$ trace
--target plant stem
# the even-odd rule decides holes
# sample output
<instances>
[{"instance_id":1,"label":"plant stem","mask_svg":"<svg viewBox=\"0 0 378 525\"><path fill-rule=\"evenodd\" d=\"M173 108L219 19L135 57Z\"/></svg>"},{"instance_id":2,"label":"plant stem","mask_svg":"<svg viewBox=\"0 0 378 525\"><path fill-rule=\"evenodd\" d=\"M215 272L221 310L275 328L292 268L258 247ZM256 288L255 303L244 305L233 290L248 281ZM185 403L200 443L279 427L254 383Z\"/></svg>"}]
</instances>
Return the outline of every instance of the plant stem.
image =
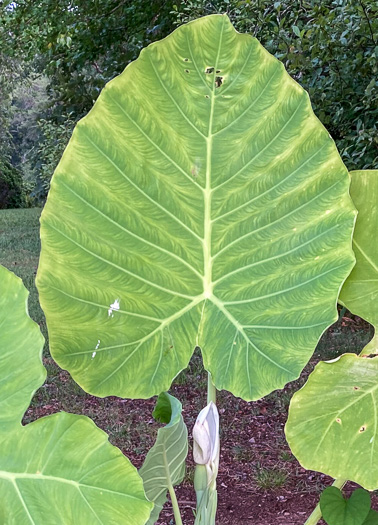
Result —
<instances>
[{"instance_id":1,"label":"plant stem","mask_svg":"<svg viewBox=\"0 0 378 525\"><path fill-rule=\"evenodd\" d=\"M172 506L174 513L175 521L176 525L183 525L180 512L178 503L174 489L172 485L171 484L168 488L169 490Z\"/></svg>"},{"instance_id":2,"label":"plant stem","mask_svg":"<svg viewBox=\"0 0 378 525\"><path fill-rule=\"evenodd\" d=\"M208 380L207 399L207 404L208 404L212 401L215 405L216 403L216 389L212 382L212 380L210 372L208 372Z\"/></svg>"},{"instance_id":3,"label":"plant stem","mask_svg":"<svg viewBox=\"0 0 378 525\"><path fill-rule=\"evenodd\" d=\"M338 321L341 322L342 322L342 320L345 314L347 309L345 308L347 307L342 307L341 311L340 312Z\"/></svg>"},{"instance_id":4,"label":"plant stem","mask_svg":"<svg viewBox=\"0 0 378 525\"><path fill-rule=\"evenodd\" d=\"M320 519L321 519L322 515L320 508L320 504L318 504L312 513L307 520L304 525L316 525ZM342 489L345 484L346 484L348 480L342 479L335 479L335 480L332 485L340 489Z\"/></svg>"}]
</instances>

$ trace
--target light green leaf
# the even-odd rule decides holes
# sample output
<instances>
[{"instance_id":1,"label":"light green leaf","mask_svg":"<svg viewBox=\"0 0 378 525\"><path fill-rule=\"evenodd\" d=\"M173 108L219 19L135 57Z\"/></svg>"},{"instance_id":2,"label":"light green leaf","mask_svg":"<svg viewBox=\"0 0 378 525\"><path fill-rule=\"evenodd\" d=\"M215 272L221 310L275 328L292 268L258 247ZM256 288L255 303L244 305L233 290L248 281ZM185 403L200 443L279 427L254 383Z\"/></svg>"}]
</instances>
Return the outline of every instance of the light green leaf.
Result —
<instances>
[{"instance_id":1,"label":"light green leaf","mask_svg":"<svg viewBox=\"0 0 378 525\"><path fill-rule=\"evenodd\" d=\"M375 338L363 353L378 353L378 247L378 170L351 171L351 195L358 212L355 230L353 236L353 246L356 257L356 265L342 288L340 295L340 301L353 313L365 319L375 326Z\"/></svg>"},{"instance_id":2,"label":"light green leaf","mask_svg":"<svg viewBox=\"0 0 378 525\"><path fill-rule=\"evenodd\" d=\"M153 525L157 520L164 504L166 500L167 490L173 490L174 486L182 482L185 474L185 462L188 451L188 435L186 426L181 415L182 407L181 403L174 397L166 393L159 394L159 396L156 408L153 413L154 418L159 421L167 423L165 427L159 429L156 442L147 455L143 465L139 472L143 480L147 497L156 504L147 525Z\"/></svg>"},{"instance_id":3,"label":"light green leaf","mask_svg":"<svg viewBox=\"0 0 378 525\"><path fill-rule=\"evenodd\" d=\"M378 358L369 358L359 357L353 354L346 354L334 362L320 362L315 368L304 387L295 394L291 401L286 429L286 437L293 453L305 469L320 471L335 478L352 480L369 490L378 489L378 465L377 461L378 445Z\"/></svg>"},{"instance_id":4,"label":"light green leaf","mask_svg":"<svg viewBox=\"0 0 378 525\"><path fill-rule=\"evenodd\" d=\"M321 495L320 500L320 506L323 518L328 525L363 525L369 513L371 502L369 493L362 489L357 489L354 491L349 499L345 499L340 490L336 487L331 486L326 488Z\"/></svg>"},{"instance_id":5,"label":"light green leaf","mask_svg":"<svg viewBox=\"0 0 378 525\"><path fill-rule=\"evenodd\" d=\"M0 435L0 515L5 516L7 525L118 525L122 523L129 525L144 525L148 519L152 504L146 500L141 479L136 470L122 453L108 442L108 436L94 425L88 418L62 412L39 420L20 429L15 433Z\"/></svg>"},{"instance_id":6,"label":"light green leaf","mask_svg":"<svg viewBox=\"0 0 378 525\"><path fill-rule=\"evenodd\" d=\"M226 16L214 15L183 25L163 41L150 45L126 71L107 85L89 115L77 126L53 178L51 189L41 220L42 253L37 282L48 325L52 356L87 391L95 395L146 398L169 389L172 379L187 365L196 345L201 346L206 367L218 389L226 389L247 400L259 398L297 378L323 332L336 318L336 302L340 287L355 262L350 245L355 213L348 192L350 180L332 139L313 113L307 93L285 72L284 67L251 36L237 33Z\"/></svg>"},{"instance_id":7,"label":"light green leaf","mask_svg":"<svg viewBox=\"0 0 378 525\"><path fill-rule=\"evenodd\" d=\"M301 33L298 27L294 25L292 27L293 31L297 37L301 37Z\"/></svg>"},{"instance_id":8,"label":"light green leaf","mask_svg":"<svg viewBox=\"0 0 378 525\"><path fill-rule=\"evenodd\" d=\"M95 426L88 418L62 413L46 417L24 427L20 422L36 388L42 384L46 373L41 361L43 344L43 338L38 327L27 315L27 292L20 279L4 268L0 266L0 280L2 284L0 299L0 339L1 343L0 370L0 523L8 525L105 525L118 525L125 522L131 525L144 525L149 517L152 505L145 497L142 480L127 458L107 441L107 435Z\"/></svg>"},{"instance_id":9,"label":"light green leaf","mask_svg":"<svg viewBox=\"0 0 378 525\"><path fill-rule=\"evenodd\" d=\"M1 284L0 303L0 432L7 431L20 425L24 414L29 405L34 393L43 383L46 376L46 372L41 361L44 339L38 327L29 317L27 307L28 293L21 280L5 268L0 265L0 280Z\"/></svg>"}]
</instances>

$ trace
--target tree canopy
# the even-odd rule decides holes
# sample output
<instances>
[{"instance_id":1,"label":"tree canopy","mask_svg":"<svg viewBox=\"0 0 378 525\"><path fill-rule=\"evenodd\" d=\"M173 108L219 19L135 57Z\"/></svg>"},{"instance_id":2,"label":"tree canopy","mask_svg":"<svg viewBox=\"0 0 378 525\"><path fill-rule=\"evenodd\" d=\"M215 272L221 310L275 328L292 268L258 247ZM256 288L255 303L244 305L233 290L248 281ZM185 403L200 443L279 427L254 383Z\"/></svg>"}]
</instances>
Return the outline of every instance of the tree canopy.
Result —
<instances>
[{"instance_id":1,"label":"tree canopy","mask_svg":"<svg viewBox=\"0 0 378 525\"><path fill-rule=\"evenodd\" d=\"M3 2L0 14L0 156L13 154L12 163L23 171L24 176L34 188L34 195L43 199L47 191L50 178L76 122L89 111L104 85L122 71L128 63L136 58L143 47L165 36L182 23L212 13L227 13L238 31L247 32L258 38L265 47L284 63L289 73L309 92L315 112L334 138L344 161L349 169L363 169L375 167L378 141L377 126L378 106L377 102L378 6L374 0L335 0L321 3L316 0L271 1L267 0L186 0L175 1L152 0L97 0L91 1L19 0ZM15 114L24 112L25 85L34 86L33 104L23 116L21 127Z\"/></svg>"}]
</instances>

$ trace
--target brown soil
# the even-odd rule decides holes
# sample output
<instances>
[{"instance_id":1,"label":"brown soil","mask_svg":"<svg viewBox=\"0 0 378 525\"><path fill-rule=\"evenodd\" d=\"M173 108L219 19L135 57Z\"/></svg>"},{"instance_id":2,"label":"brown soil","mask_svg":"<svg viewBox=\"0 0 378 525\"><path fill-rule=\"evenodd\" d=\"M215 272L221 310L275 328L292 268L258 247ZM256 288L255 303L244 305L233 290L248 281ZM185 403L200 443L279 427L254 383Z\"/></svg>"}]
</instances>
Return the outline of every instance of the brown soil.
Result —
<instances>
[{"instance_id":1,"label":"brown soil","mask_svg":"<svg viewBox=\"0 0 378 525\"><path fill-rule=\"evenodd\" d=\"M318 359L314 357L297 381L257 402L247 403L224 391L219 393L217 403L221 418L221 454L218 481L218 504L217 525L303 525L317 503L321 490L333 481L323 474L304 470L292 455L285 439L284 430L290 397L305 381ZM47 382L37 393L25 417L25 422L29 422L42 416L62 410L88 415L110 435L111 442L119 447L138 469L142 465L146 452L153 445L159 425L155 422L151 415L156 400L125 400L117 398L98 399L86 394L74 384L67 373L58 369L48 356L44 361L50 373ZM206 376L200 365L200 358L198 352L194 357L188 370L181 374L170 392L183 403L183 415L190 433L199 411L206 403ZM194 467L189 450L187 474L182 484L176 491L183 516L183 524L188 525L194 524L195 494L192 486ZM171 506L168 501L160 516L159 525L174 525ZM368 333L369 327L357 318L346 318L342 325L350 330L351 325ZM378 495L372 494L373 508L378 509ZM348 495L357 486L349 482L345 490ZM327 337L332 338L340 327L329 329Z\"/></svg>"}]
</instances>

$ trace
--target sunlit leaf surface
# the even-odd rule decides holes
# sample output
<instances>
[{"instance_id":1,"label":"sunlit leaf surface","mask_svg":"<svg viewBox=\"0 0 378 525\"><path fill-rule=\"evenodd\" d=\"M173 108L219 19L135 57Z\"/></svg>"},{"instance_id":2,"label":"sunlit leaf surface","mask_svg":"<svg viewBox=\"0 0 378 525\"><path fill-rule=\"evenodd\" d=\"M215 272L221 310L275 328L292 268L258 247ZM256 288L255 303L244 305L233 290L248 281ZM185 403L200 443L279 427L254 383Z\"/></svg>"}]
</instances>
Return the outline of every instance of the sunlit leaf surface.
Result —
<instances>
[{"instance_id":1,"label":"sunlit leaf surface","mask_svg":"<svg viewBox=\"0 0 378 525\"><path fill-rule=\"evenodd\" d=\"M136 470L117 448L111 445L106 434L95 426L93 422L88 418L62 412L39 420L24 427L12 434L0 434L0 515L6 525L117 525L124 523L131 525L144 525L148 519L152 506L145 498L142 481Z\"/></svg>"},{"instance_id":2,"label":"sunlit leaf surface","mask_svg":"<svg viewBox=\"0 0 378 525\"><path fill-rule=\"evenodd\" d=\"M368 346L365 353L378 353L378 229L378 170L351 171L351 195L358 212L355 230L353 236L353 247L356 257L356 264L341 290L340 299L350 311L372 323L375 328L375 338Z\"/></svg>"},{"instance_id":3,"label":"sunlit leaf surface","mask_svg":"<svg viewBox=\"0 0 378 525\"><path fill-rule=\"evenodd\" d=\"M309 358L322 332L336 319L336 301L340 287L353 265L351 238L355 212L348 193L349 177L330 136L314 115L307 93L286 73L283 66L252 37L235 32L227 16L213 15L182 26L167 38L144 49L139 58L105 88L89 115L77 125L70 143L56 171L42 219L42 252L37 284L47 319L52 355L86 391L99 396L146 397L168 390L174 377L186 367L196 344L201 347L206 365L216 386L249 400L258 398L296 378Z\"/></svg>"},{"instance_id":4,"label":"sunlit leaf surface","mask_svg":"<svg viewBox=\"0 0 378 525\"><path fill-rule=\"evenodd\" d=\"M378 489L378 357L372 358L359 357L353 354L346 354L335 362L320 362L310 376L305 386L294 395L290 404L289 416L286 428L286 436L293 453L306 469L321 471L332 477L351 480L370 490Z\"/></svg>"},{"instance_id":5,"label":"sunlit leaf surface","mask_svg":"<svg viewBox=\"0 0 378 525\"><path fill-rule=\"evenodd\" d=\"M13 428L20 427L23 416L29 405L34 392L43 384L46 373L41 361L44 339L38 327L30 318L27 312L27 303L28 293L21 280L5 268L0 266L0 412L0 432L7 431Z\"/></svg>"}]
</instances>

